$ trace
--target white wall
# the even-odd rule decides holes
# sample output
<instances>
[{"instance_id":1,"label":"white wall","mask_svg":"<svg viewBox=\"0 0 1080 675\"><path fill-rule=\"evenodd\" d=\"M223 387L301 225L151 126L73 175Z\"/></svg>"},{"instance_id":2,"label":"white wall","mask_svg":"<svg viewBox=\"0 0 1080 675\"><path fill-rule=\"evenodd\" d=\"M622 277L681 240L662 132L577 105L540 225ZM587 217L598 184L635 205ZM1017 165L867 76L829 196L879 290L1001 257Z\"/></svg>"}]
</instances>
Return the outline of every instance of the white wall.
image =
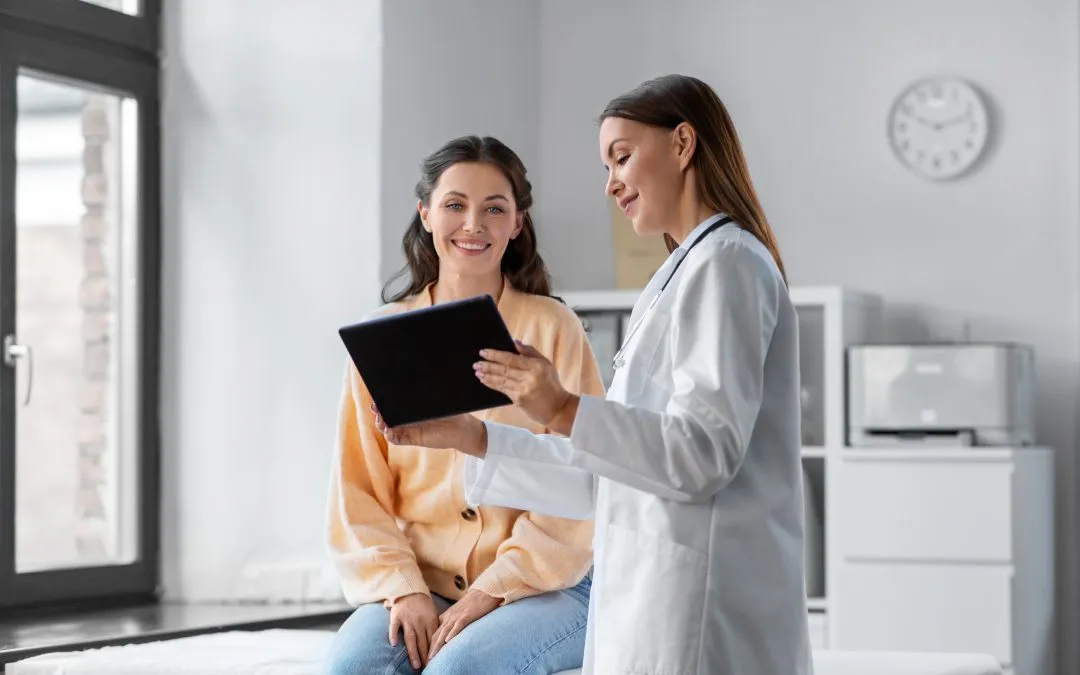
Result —
<instances>
[{"instance_id":1,"label":"white wall","mask_svg":"<svg viewBox=\"0 0 1080 675\"><path fill-rule=\"evenodd\" d=\"M756 184L778 235L793 284L840 284L883 294L899 319L893 323L897 339L960 338L966 322L972 339L1026 341L1036 346L1039 364L1038 428L1041 441L1059 449L1059 596L1066 622L1062 628L1063 673L1073 671L1075 643L1075 468L1077 385L1080 374L1080 231L1078 158L1080 25L1076 2L989 0L912 0L888 3L845 0L809 3L752 0L644 2L545 0L541 12L541 119L539 181L544 195L539 214L553 230L544 234L555 271L569 288L605 288L614 280L594 120L608 99L652 76L674 71L697 75L714 85L736 121ZM970 177L944 186L914 178L892 158L885 136L885 118L893 97L912 80L950 72L972 79L992 100L999 133L990 159Z\"/></svg>"},{"instance_id":2,"label":"white wall","mask_svg":"<svg viewBox=\"0 0 1080 675\"><path fill-rule=\"evenodd\" d=\"M233 597L243 570L253 564L290 558L323 560L322 523L344 356L335 329L376 306L380 247L379 216L381 45L380 3L376 0L187 0L165 3L162 424L164 584L168 595L192 600Z\"/></svg>"},{"instance_id":3,"label":"white wall","mask_svg":"<svg viewBox=\"0 0 1080 675\"><path fill-rule=\"evenodd\" d=\"M402 266L401 239L415 211L414 187L420 176L419 165L423 158L454 137L470 134L495 136L514 150L528 167L537 167L539 92L537 81L539 70L539 4L528 0L412 0L408 2L384 2L383 29L385 37L383 95L382 217L382 279L387 279ZM535 171L528 177L536 183Z\"/></svg>"},{"instance_id":4,"label":"white wall","mask_svg":"<svg viewBox=\"0 0 1080 675\"><path fill-rule=\"evenodd\" d=\"M187 0L169 5L166 15L163 395L164 583L169 596L193 600L271 596L292 600L305 591L282 563L309 573L325 559L321 533L343 355L335 329L377 306L380 283L401 266L400 241L415 206L413 191L422 158L453 137L471 133L496 136L516 150L528 166L537 164L539 9L527 0L471 0L467 3L322 0L317 3Z\"/></svg>"}]
</instances>

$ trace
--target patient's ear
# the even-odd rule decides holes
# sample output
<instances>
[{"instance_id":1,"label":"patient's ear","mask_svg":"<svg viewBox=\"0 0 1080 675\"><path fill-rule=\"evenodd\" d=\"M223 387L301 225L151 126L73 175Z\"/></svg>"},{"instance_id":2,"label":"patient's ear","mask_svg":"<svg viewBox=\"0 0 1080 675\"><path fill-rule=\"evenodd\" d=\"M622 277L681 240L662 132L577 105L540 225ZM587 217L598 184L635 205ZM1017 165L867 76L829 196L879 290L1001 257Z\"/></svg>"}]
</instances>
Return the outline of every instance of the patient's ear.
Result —
<instances>
[{"instance_id":1,"label":"patient's ear","mask_svg":"<svg viewBox=\"0 0 1080 675\"><path fill-rule=\"evenodd\" d=\"M426 232L430 233L431 229L428 223L429 209L424 204L422 200L418 200L417 205L417 209L421 219L423 228Z\"/></svg>"},{"instance_id":2,"label":"patient's ear","mask_svg":"<svg viewBox=\"0 0 1080 675\"><path fill-rule=\"evenodd\" d=\"M512 240L516 239L520 234L523 228L524 219L526 214L525 212L519 212L516 217L515 229L513 231L510 237L511 241Z\"/></svg>"}]
</instances>

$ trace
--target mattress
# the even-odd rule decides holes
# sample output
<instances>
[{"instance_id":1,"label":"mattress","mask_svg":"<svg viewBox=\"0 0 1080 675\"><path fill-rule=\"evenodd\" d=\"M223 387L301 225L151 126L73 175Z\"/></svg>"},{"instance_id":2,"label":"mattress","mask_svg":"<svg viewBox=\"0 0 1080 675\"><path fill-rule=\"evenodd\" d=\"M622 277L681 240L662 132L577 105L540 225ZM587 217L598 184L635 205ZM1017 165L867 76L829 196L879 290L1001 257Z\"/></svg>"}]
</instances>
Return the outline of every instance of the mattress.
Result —
<instances>
[{"instance_id":1,"label":"mattress","mask_svg":"<svg viewBox=\"0 0 1080 675\"><path fill-rule=\"evenodd\" d=\"M46 654L8 665L6 675L322 675L321 665L333 638L332 631L277 629L251 632L233 631L134 645L117 646L79 652ZM814 652L815 675L1001 675L1001 669L994 659L985 655L826 651ZM571 670L558 675L580 675L580 670Z\"/></svg>"}]
</instances>

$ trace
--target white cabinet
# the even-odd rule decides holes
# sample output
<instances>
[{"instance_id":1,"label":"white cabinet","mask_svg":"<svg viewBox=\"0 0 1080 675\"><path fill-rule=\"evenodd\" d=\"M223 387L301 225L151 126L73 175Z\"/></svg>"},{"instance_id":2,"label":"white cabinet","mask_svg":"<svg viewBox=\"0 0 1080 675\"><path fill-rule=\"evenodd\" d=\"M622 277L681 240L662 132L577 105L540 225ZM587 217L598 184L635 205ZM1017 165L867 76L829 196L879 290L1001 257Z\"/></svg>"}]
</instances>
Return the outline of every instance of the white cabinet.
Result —
<instances>
[{"instance_id":1,"label":"white cabinet","mask_svg":"<svg viewBox=\"0 0 1080 675\"><path fill-rule=\"evenodd\" d=\"M1050 675L1053 671L1053 453L1045 448L844 449L838 461L835 502L840 510L831 520L836 528L833 555L838 587L833 599L832 646L838 649L974 652L991 654L1019 675Z\"/></svg>"}]
</instances>

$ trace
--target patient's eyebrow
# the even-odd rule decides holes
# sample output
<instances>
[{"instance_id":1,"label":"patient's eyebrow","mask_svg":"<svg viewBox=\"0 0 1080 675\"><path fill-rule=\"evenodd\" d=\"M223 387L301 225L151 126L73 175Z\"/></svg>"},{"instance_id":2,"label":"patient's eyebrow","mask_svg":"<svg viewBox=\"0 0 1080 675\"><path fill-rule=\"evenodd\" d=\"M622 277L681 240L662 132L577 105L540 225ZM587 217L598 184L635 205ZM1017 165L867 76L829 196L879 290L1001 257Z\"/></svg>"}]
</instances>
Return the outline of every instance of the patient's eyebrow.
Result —
<instances>
[{"instance_id":1,"label":"patient's eyebrow","mask_svg":"<svg viewBox=\"0 0 1080 675\"><path fill-rule=\"evenodd\" d=\"M444 197L457 197L463 199L468 200L468 196L458 191L451 190L446 193ZM508 198L501 194L496 193L486 197L485 201L499 200L509 202Z\"/></svg>"}]
</instances>

